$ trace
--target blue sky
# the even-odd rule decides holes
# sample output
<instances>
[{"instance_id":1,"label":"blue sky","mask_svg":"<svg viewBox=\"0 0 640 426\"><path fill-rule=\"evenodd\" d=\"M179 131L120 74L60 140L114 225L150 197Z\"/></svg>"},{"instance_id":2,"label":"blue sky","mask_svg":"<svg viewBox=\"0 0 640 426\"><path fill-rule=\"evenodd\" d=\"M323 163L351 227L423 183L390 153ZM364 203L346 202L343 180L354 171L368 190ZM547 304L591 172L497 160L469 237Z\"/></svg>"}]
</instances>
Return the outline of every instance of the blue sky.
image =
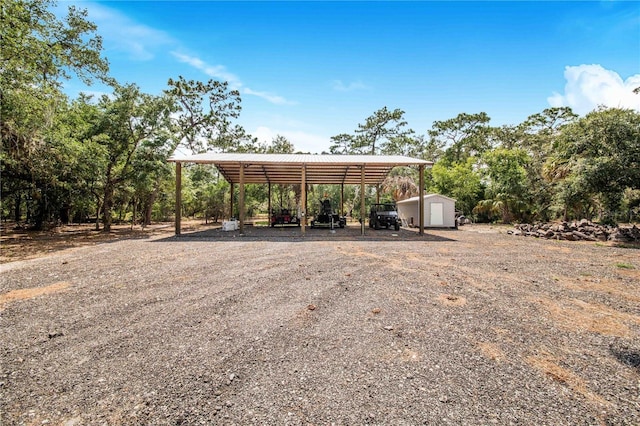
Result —
<instances>
[{"instance_id":1,"label":"blue sky","mask_svg":"<svg viewBox=\"0 0 640 426\"><path fill-rule=\"evenodd\" d=\"M364 2L293 2L144 1L62 2L60 6L76 5L88 9L89 19L97 24L111 68L111 75L122 83L137 83L146 93L159 94L170 78L182 77L206 81L212 78L225 80L241 92L243 109L238 124L264 142L279 134L288 138L300 151L319 152L329 149L331 136L352 132L369 116L382 107L403 109L410 128L424 135L434 121L450 119L460 113L487 112L493 125L517 124L548 107L566 105L582 115L599 105L640 109L640 96L630 92L640 85L640 2L609 1L597 2ZM67 84L67 92L74 97L80 90L98 93L107 89L96 85L85 89L75 80Z\"/></svg>"}]
</instances>

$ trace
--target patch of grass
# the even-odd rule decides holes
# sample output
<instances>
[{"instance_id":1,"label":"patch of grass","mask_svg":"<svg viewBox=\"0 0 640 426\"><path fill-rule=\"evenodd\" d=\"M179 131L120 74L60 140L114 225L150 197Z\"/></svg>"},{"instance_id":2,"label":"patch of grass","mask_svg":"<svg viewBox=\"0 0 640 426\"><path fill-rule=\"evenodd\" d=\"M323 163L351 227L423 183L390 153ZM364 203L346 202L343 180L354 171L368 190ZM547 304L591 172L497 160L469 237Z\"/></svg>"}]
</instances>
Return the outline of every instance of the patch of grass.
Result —
<instances>
[{"instance_id":1,"label":"patch of grass","mask_svg":"<svg viewBox=\"0 0 640 426\"><path fill-rule=\"evenodd\" d=\"M633 249L640 250L640 243L637 242L633 243L612 243L596 242L593 244L597 247L602 247L609 248L613 247L616 248Z\"/></svg>"},{"instance_id":2,"label":"patch of grass","mask_svg":"<svg viewBox=\"0 0 640 426\"><path fill-rule=\"evenodd\" d=\"M623 269L635 269L635 265L634 267L633 265L628 263L619 262L614 265L617 267Z\"/></svg>"},{"instance_id":3,"label":"patch of grass","mask_svg":"<svg viewBox=\"0 0 640 426\"><path fill-rule=\"evenodd\" d=\"M613 246L617 248L634 249L640 249L640 244L638 243L617 243L613 245Z\"/></svg>"}]
</instances>

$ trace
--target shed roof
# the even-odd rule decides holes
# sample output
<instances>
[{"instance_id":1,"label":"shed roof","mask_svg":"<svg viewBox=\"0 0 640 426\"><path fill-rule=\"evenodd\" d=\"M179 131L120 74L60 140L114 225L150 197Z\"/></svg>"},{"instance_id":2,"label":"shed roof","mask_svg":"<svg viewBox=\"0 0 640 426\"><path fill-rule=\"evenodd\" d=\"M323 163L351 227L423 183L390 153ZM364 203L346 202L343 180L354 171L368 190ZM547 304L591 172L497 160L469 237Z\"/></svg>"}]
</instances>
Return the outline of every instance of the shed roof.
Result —
<instances>
[{"instance_id":1,"label":"shed roof","mask_svg":"<svg viewBox=\"0 0 640 426\"><path fill-rule=\"evenodd\" d=\"M424 198L425 201L430 198L441 198L449 200L453 202L456 202L457 200L450 197L449 197L439 194L431 193L433 194L425 194L423 198ZM414 202L418 202L419 200L419 196L415 196L401 201L399 201L395 204L409 203Z\"/></svg>"},{"instance_id":2,"label":"shed roof","mask_svg":"<svg viewBox=\"0 0 640 426\"><path fill-rule=\"evenodd\" d=\"M208 164L214 164L228 182L239 183L240 167L244 167L244 183L264 183L283 184L300 183L302 175L302 167L306 166L306 183L311 184L361 184L361 171L364 167L366 184L380 184L395 166L404 166L423 165L428 167L432 166L434 162L403 156L364 155L325 155L303 154L257 154L235 153L205 153L185 156L175 155L168 160L172 162Z\"/></svg>"}]
</instances>

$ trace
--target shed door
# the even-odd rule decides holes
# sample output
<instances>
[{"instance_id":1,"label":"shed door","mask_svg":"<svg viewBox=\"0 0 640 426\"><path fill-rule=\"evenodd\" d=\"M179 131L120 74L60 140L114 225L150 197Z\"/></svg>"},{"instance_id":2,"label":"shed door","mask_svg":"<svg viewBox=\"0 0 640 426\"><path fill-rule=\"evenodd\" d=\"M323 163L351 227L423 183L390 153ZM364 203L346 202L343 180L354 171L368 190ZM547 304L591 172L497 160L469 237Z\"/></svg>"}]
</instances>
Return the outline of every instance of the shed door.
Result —
<instances>
[{"instance_id":1,"label":"shed door","mask_svg":"<svg viewBox=\"0 0 640 426\"><path fill-rule=\"evenodd\" d=\"M430 226L444 226L444 203L430 203Z\"/></svg>"}]
</instances>

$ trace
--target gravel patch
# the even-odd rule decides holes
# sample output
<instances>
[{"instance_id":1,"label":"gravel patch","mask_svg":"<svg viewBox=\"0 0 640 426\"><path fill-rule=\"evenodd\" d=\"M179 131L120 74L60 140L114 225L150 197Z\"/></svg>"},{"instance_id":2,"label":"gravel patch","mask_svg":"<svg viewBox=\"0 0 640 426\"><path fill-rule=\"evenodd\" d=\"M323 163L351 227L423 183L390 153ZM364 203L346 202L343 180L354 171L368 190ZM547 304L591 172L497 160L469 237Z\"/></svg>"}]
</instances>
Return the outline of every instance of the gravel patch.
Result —
<instances>
[{"instance_id":1,"label":"gravel patch","mask_svg":"<svg viewBox=\"0 0 640 426\"><path fill-rule=\"evenodd\" d=\"M220 230L108 242L0 265L0 423L4 425L175 424L435 424L640 425L640 251L594 243L513 238L501 228L474 225L455 230L428 230L424 238L411 231L369 231L361 238L357 226L342 230L309 230L304 238L297 229L249 228L244 235Z\"/></svg>"}]
</instances>

